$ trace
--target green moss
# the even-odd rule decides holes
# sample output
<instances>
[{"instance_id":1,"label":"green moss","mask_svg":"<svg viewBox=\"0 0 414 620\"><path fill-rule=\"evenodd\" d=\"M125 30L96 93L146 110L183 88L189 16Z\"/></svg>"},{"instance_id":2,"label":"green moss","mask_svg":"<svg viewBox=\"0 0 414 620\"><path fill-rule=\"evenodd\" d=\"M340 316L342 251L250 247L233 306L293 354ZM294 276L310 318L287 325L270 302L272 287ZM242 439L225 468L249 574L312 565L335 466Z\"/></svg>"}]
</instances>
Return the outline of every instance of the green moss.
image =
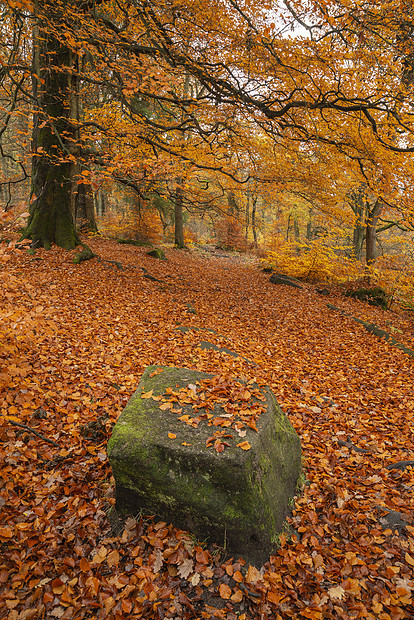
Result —
<instances>
[{"instance_id":1,"label":"green moss","mask_svg":"<svg viewBox=\"0 0 414 620\"><path fill-rule=\"evenodd\" d=\"M75 264L79 264L84 261L89 260L95 257L96 255L88 246L84 246L82 251L80 253L73 257L72 262Z\"/></svg>"},{"instance_id":2,"label":"green moss","mask_svg":"<svg viewBox=\"0 0 414 620\"><path fill-rule=\"evenodd\" d=\"M378 287L374 287L370 288L360 288L356 290L347 292L346 295L347 297L359 299L359 300L368 302L371 305L387 309L388 305L388 297L386 293L382 288Z\"/></svg>"},{"instance_id":3,"label":"green moss","mask_svg":"<svg viewBox=\"0 0 414 620\"><path fill-rule=\"evenodd\" d=\"M147 255L158 259L161 260L165 261L167 260L165 254L163 250L159 248L155 248L147 252Z\"/></svg>"}]
</instances>

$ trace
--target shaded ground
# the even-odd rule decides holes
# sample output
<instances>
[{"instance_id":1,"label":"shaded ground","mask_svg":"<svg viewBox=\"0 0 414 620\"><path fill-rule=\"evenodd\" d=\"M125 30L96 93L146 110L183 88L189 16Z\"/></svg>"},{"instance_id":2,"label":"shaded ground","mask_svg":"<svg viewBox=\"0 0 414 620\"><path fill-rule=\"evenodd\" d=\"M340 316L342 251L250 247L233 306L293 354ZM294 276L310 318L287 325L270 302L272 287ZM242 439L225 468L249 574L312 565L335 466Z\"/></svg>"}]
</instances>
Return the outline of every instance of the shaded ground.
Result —
<instances>
[{"instance_id":1,"label":"shaded ground","mask_svg":"<svg viewBox=\"0 0 414 620\"><path fill-rule=\"evenodd\" d=\"M385 620L414 617L411 592L414 587L413 468L387 469L387 465L413 459L414 360L367 332L353 320L327 309L327 301L394 334L405 345L414 349L412 319L347 299L320 297L309 284L302 290L272 285L255 264L238 264L226 258L169 250L166 263L147 257L144 249L96 239L89 244L101 258L122 263L123 271L113 263L92 259L78 266L71 263L71 254L59 250L11 253L0 265L0 334L2 341L0 364L0 462L0 578L1 590L0 619L21 620L32 618L245 618L364 618ZM120 538L112 536L106 516L108 502L104 496L112 484L105 449L112 427L148 364L169 364L262 381L270 385L300 436L308 481L291 520L301 539L281 540L281 547L260 572L235 561L222 565L219 550L212 556L186 533L139 517L130 521ZM399 535L384 527L382 506L399 513L408 522ZM238 352L241 357L197 346L205 339L222 349ZM37 436L13 422L35 429L42 437Z\"/></svg>"}]
</instances>

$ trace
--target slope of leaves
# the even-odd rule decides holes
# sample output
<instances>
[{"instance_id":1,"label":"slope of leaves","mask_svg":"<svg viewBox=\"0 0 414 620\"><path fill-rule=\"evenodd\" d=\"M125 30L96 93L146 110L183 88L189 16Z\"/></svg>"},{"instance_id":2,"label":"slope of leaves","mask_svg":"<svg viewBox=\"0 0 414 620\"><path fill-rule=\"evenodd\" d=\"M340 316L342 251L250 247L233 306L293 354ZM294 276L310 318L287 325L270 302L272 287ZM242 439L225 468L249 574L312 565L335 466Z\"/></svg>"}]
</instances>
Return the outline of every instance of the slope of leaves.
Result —
<instances>
[{"instance_id":1,"label":"slope of leaves","mask_svg":"<svg viewBox=\"0 0 414 620\"><path fill-rule=\"evenodd\" d=\"M412 591L414 587L413 468L388 470L386 465L413 459L413 360L369 333L346 316L332 312L309 284L302 290L272 285L257 267L227 258L168 251L168 263L152 259L140 248L94 239L90 246L103 260L93 259L75 267L69 254L61 250L37 251L35 256L13 250L1 261L0 454L0 546L0 618L23 620L34 618L147 618L308 619L361 618L388 620L414 617ZM225 562L218 548L214 553L185 532L139 515L128 520L118 537L114 535L107 518L113 483L105 449L111 429L148 364L178 365L270 386L301 438L307 481L290 521L295 535L280 537L280 548L261 571L234 558ZM408 319L339 297L334 303L353 315L398 329L408 347L413 344L412 324ZM380 524L381 506L407 516L406 535L399 535ZM198 346L204 340L216 345L219 351ZM158 280L146 279L144 269ZM222 349L239 353L237 359Z\"/></svg>"}]
</instances>

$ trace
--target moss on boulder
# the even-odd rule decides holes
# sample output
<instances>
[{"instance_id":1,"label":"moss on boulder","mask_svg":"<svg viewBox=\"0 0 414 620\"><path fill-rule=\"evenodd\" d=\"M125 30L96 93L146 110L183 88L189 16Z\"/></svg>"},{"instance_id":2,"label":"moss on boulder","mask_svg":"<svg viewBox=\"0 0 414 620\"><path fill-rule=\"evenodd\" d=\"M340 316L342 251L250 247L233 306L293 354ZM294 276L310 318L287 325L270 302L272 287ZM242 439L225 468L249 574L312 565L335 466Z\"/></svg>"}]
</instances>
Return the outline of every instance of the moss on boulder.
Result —
<instances>
[{"instance_id":1,"label":"moss on boulder","mask_svg":"<svg viewBox=\"0 0 414 620\"><path fill-rule=\"evenodd\" d=\"M147 252L147 255L158 259L161 260L165 261L167 260L165 254L163 250L159 248L155 248Z\"/></svg>"},{"instance_id":2,"label":"moss on boulder","mask_svg":"<svg viewBox=\"0 0 414 620\"><path fill-rule=\"evenodd\" d=\"M388 305L388 297L386 293L382 288L378 287L374 287L370 288L360 288L347 292L345 296L367 302L371 305L379 307L383 309L387 309Z\"/></svg>"},{"instance_id":3,"label":"moss on boulder","mask_svg":"<svg viewBox=\"0 0 414 620\"><path fill-rule=\"evenodd\" d=\"M249 429L245 438L252 448L245 451L236 445L242 441L233 428L225 430L235 437L227 440L231 445L220 453L206 446L206 441L216 429L203 420L196 429L180 421L174 412L161 410L159 401L141 397L152 390L152 396L162 396L168 387L179 389L212 377L194 370L151 366L146 369L138 387L115 425L108 447L108 455L114 474L116 486L116 507L120 515L143 513L156 516L191 532L200 539L224 547L230 555L243 557L252 564L260 565L267 560L282 529L301 473L301 448L298 436L279 406L269 387L262 391L266 407L257 424L258 432ZM217 403L213 414L217 416L224 412ZM186 413L185 406L181 415Z\"/></svg>"}]
</instances>

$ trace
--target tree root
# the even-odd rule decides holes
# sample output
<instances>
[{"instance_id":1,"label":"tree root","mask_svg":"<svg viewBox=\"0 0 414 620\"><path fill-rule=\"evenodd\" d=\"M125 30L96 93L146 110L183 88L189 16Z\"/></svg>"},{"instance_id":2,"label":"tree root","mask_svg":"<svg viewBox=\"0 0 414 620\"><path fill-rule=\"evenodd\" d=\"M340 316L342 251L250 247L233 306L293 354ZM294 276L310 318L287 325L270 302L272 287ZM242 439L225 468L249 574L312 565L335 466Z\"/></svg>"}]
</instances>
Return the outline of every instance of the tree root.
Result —
<instances>
[{"instance_id":1,"label":"tree root","mask_svg":"<svg viewBox=\"0 0 414 620\"><path fill-rule=\"evenodd\" d=\"M72 262L75 264L79 264L84 261L94 258L96 255L88 246L84 245L83 246L83 250L78 254L73 257Z\"/></svg>"}]
</instances>

